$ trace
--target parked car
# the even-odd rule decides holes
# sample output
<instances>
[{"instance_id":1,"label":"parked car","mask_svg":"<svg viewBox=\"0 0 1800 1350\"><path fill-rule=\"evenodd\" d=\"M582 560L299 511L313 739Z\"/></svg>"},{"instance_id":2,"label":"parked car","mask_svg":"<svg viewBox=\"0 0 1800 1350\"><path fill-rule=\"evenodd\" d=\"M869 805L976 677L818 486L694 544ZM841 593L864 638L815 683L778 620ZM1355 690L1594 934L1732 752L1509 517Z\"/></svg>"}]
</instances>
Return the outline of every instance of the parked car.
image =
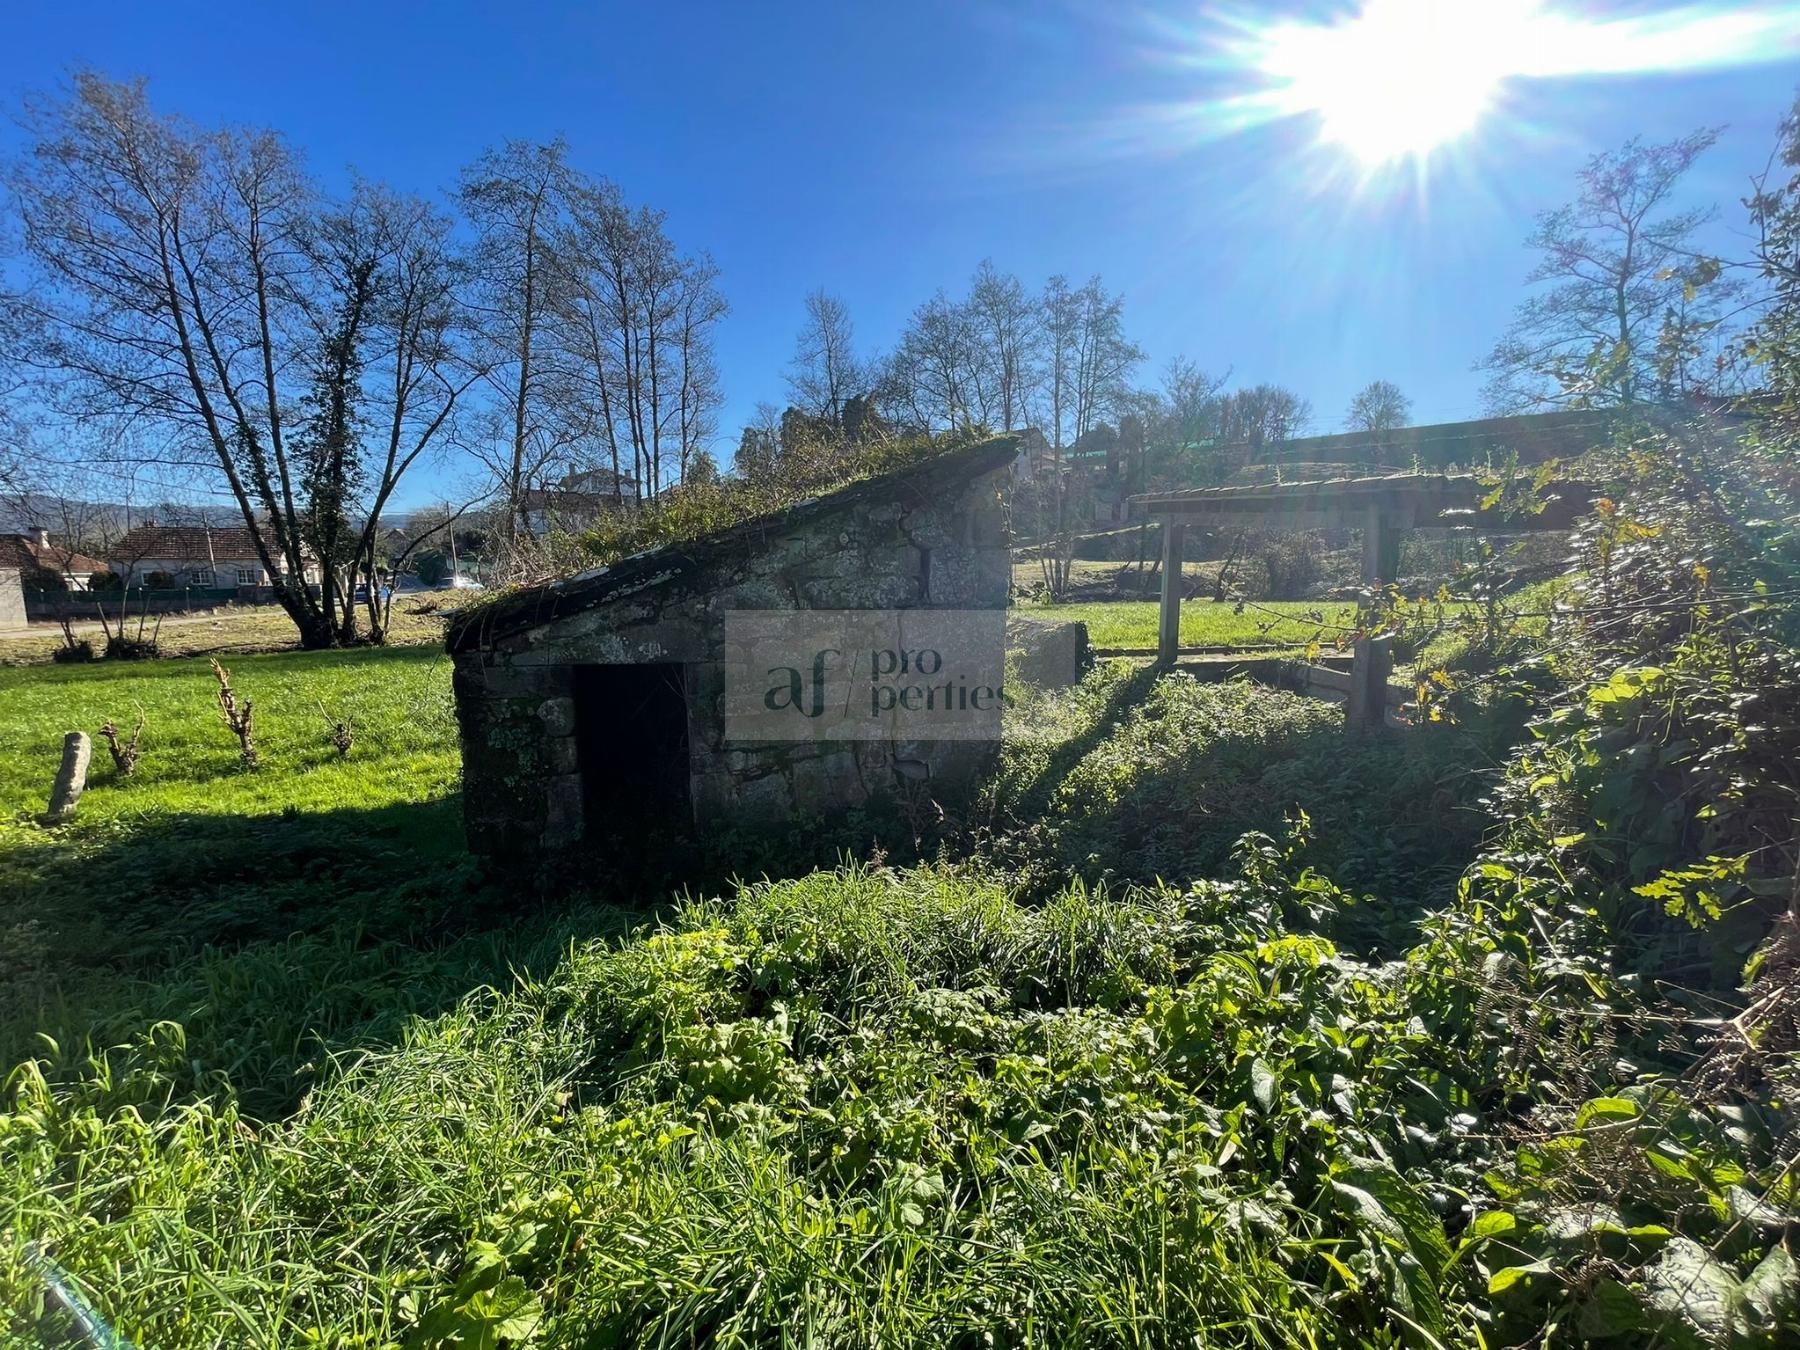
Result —
<instances>
[{"instance_id":1,"label":"parked car","mask_svg":"<svg viewBox=\"0 0 1800 1350\"><path fill-rule=\"evenodd\" d=\"M485 590L484 584L476 579L458 574L450 574L437 583L434 589L443 590Z\"/></svg>"}]
</instances>

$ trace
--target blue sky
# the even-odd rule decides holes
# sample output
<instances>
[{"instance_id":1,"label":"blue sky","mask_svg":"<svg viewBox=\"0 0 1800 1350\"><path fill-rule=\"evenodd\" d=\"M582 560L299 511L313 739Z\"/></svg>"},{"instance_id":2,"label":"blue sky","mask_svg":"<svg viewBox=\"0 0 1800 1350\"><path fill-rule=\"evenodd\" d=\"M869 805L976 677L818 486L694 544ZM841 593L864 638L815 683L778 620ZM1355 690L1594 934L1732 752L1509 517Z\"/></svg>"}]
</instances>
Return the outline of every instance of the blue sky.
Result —
<instances>
[{"instance_id":1,"label":"blue sky","mask_svg":"<svg viewBox=\"0 0 1800 1350\"><path fill-rule=\"evenodd\" d=\"M1747 175L1762 164L1800 76L1796 60L1701 74L1548 80L1513 85L1504 106L1420 185L1403 175L1359 186L1341 151L1321 151L1305 117L1220 140L1115 135L1140 109L1190 110L1228 90L1228 76L1188 61L1197 6L959 3L609 4L73 3L14 0L0 57L0 94L9 106L78 65L150 78L153 101L201 120L261 123L286 131L328 181L352 167L412 190L443 190L481 147L506 137L566 136L581 167L615 179L632 199L662 207L681 246L713 253L732 312L719 331L726 448L758 400L779 398L805 291L822 284L849 302L865 350L890 345L911 309L940 286L959 289L983 256L1035 283L1050 273L1099 274L1125 297L1128 329L1149 354L1145 378L1178 353L1239 382L1281 381L1314 402L1316 431L1335 429L1355 388L1376 376L1399 382L1423 422L1478 414L1481 377L1469 369L1507 322L1530 260L1520 245L1535 212L1564 200L1582 157L1635 134L1665 140L1707 123L1728 128L1688 183L1692 198L1721 204L1717 248L1739 236ZM1586 14L1645 13L1658 5L1587 5ZM1341 7L1257 6L1316 16Z\"/></svg>"}]
</instances>

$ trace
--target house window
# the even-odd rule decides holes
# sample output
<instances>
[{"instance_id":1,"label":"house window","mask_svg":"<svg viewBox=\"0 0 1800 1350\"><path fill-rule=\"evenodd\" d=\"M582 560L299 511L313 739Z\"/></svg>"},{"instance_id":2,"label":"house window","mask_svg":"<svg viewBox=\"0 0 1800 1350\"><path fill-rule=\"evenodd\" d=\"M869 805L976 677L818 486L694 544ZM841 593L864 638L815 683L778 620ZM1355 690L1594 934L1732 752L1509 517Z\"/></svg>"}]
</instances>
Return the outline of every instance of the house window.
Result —
<instances>
[{"instance_id":1,"label":"house window","mask_svg":"<svg viewBox=\"0 0 1800 1350\"><path fill-rule=\"evenodd\" d=\"M250 568L237 568L236 573L237 584L241 586L255 586L258 582L258 575L256 569Z\"/></svg>"},{"instance_id":2,"label":"house window","mask_svg":"<svg viewBox=\"0 0 1800 1350\"><path fill-rule=\"evenodd\" d=\"M212 570L208 568L195 568L190 575L190 585L202 587L211 587L214 583L214 576Z\"/></svg>"}]
</instances>

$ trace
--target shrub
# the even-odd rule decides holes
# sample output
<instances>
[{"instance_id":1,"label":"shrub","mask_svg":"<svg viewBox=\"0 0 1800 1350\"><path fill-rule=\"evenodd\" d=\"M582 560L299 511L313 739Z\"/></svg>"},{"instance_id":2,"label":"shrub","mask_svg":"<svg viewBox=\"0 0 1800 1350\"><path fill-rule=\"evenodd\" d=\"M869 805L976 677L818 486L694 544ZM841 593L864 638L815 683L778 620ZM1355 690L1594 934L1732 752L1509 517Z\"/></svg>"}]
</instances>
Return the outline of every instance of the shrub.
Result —
<instances>
[{"instance_id":1,"label":"shrub","mask_svg":"<svg viewBox=\"0 0 1800 1350\"><path fill-rule=\"evenodd\" d=\"M67 641L52 652L52 659L57 663L62 664L91 662L96 659L96 653L91 640L84 638Z\"/></svg>"}]
</instances>

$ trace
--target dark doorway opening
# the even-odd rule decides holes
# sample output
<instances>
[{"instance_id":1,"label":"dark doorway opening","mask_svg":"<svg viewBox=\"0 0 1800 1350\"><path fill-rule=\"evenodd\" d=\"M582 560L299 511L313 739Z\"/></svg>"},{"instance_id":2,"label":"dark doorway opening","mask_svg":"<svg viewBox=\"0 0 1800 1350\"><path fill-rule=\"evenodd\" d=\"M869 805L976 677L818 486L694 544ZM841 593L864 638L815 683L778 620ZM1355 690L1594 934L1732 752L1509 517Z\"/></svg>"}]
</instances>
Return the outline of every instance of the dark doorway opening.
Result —
<instances>
[{"instance_id":1,"label":"dark doorway opening","mask_svg":"<svg viewBox=\"0 0 1800 1350\"><path fill-rule=\"evenodd\" d=\"M619 665L584 665L575 667L576 738L584 801L585 836L590 840L639 837L646 828L686 827L691 821L686 667L673 662Z\"/></svg>"}]
</instances>

